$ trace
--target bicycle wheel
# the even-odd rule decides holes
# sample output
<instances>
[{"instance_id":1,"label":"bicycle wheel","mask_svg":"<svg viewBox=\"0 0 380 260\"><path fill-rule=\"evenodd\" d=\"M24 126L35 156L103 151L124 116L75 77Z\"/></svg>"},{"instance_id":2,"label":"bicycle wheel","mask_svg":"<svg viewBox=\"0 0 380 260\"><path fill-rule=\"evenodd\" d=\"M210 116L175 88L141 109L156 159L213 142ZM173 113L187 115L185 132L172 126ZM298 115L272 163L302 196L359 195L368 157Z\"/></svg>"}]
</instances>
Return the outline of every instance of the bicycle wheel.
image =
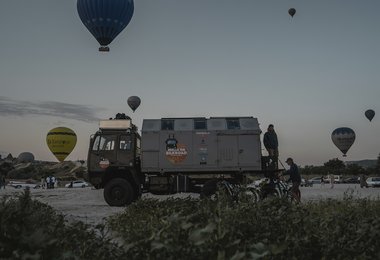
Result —
<instances>
[{"instance_id":1,"label":"bicycle wheel","mask_svg":"<svg viewBox=\"0 0 380 260\"><path fill-rule=\"evenodd\" d=\"M258 202L260 195L259 197L259 192L254 188L249 188L242 190L239 192L239 196L238 200L241 202L255 203Z\"/></svg>"}]
</instances>

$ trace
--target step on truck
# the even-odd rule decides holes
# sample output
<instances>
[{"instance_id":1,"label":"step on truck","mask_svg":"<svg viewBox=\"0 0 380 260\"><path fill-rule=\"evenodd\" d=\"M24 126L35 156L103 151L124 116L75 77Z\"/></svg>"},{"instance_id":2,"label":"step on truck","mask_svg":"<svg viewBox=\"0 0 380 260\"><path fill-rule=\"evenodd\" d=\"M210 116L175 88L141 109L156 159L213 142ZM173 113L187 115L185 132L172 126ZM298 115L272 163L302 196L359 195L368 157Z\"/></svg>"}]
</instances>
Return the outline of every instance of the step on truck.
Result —
<instances>
[{"instance_id":1,"label":"step on truck","mask_svg":"<svg viewBox=\"0 0 380 260\"><path fill-rule=\"evenodd\" d=\"M150 119L143 120L141 135L129 116L119 118L99 121L99 130L90 139L87 164L88 168L87 180L97 188L104 189L104 199L110 206L122 206L127 205L138 199L145 192L159 195L183 192L200 193L215 192L216 182L221 179L234 183L240 183L247 182L248 176L261 174L275 171L269 159L261 154L261 143L260 138L261 132L257 118L251 117L172 118Z\"/></svg>"}]
</instances>

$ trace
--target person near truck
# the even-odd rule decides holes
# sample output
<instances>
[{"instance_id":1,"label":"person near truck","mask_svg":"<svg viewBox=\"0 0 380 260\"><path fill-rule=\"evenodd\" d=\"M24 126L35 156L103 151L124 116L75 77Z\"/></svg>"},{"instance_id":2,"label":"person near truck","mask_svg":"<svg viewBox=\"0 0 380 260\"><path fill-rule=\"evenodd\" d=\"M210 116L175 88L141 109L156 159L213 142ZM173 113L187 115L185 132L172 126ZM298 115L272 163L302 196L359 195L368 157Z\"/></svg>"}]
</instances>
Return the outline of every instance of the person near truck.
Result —
<instances>
[{"instance_id":1,"label":"person near truck","mask_svg":"<svg viewBox=\"0 0 380 260\"><path fill-rule=\"evenodd\" d=\"M278 169L278 158L279 154L278 149L278 140L276 132L275 132L273 124L270 124L267 129L267 131L264 135L264 137L263 142L265 147L268 152L269 158L271 161L270 165L275 169Z\"/></svg>"},{"instance_id":2,"label":"person near truck","mask_svg":"<svg viewBox=\"0 0 380 260\"><path fill-rule=\"evenodd\" d=\"M292 158L288 158L285 162L290 166L290 169L284 172L283 175L289 175L289 177L288 181L290 181L292 182L292 186L291 190L293 194L293 196L299 203L301 199L301 193L299 189L299 187L301 183L301 177L298 170L298 167L294 162Z\"/></svg>"}]
</instances>

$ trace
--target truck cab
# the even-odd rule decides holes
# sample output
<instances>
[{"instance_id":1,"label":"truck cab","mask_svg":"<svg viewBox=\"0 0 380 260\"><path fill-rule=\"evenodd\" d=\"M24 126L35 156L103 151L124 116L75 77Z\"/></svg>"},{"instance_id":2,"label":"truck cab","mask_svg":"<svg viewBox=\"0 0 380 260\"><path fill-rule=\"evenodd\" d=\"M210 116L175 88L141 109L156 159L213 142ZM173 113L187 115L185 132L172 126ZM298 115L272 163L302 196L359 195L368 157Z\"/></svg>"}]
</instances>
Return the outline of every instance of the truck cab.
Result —
<instances>
[{"instance_id":1,"label":"truck cab","mask_svg":"<svg viewBox=\"0 0 380 260\"><path fill-rule=\"evenodd\" d=\"M116 206L126 205L137 199L141 194L141 184L144 179L141 173L140 166L140 148L141 138L137 131L137 127L133 125L130 119L112 119L108 120L101 120L99 124L99 130L90 138L90 142L88 154L88 181L97 188L104 188L104 198L109 205Z\"/></svg>"}]
</instances>

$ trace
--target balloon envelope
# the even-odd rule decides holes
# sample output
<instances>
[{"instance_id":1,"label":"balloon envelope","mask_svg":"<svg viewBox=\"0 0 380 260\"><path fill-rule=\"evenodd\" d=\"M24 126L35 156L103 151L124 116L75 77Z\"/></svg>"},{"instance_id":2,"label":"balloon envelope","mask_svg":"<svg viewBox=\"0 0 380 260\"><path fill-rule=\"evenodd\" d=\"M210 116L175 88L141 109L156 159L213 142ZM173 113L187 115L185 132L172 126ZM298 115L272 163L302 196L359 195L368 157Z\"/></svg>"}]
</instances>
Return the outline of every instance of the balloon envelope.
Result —
<instances>
[{"instance_id":1,"label":"balloon envelope","mask_svg":"<svg viewBox=\"0 0 380 260\"><path fill-rule=\"evenodd\" d=\"M127 102L129 106L133 111L133 112L138 108L141 103L141 99L137 96L132 96L128 98Z\"/></svg>"},{"instance_id":2,"label":"balloon envelope","mask_svg":"<svg viewBox=\"0 0 380 260\"><path fill-rule=\"evenodd\" d=\"M134 9L134 4L133 0L77 0L77 11L82 22L99 43L102 46L106 46L111 43L114 39L129 23L133 15Z\"/></svg>"},{"instance_id":3,"label":"balloon envelope","mask_svg":"<svg viewBox=\"0 0 380 260\"><path fill-rule=\"evenodd\" d=\"M75 146L77 141L77 137L74 131L68 128L64 127L56 127L58 128L51 129L47 134L46 141L48 146L50 150L60 162L64 161L67 156L71 153Z\"/></svg>"},{"instance_id":4,"label":"balloon envelope","mask_svg":"<svg viewBox=\"0 0 380 260\"><path fill-rule=\"evenodd\" d=\"M296 11L296 9L292 8L291 7L288 11L289 15L291 15L293 17L295 15Z\"/></svg>"},{"instance_id":5,"label":"balloon envelope","mask_svg":"<svg viewBox=\"0 0 380 260\"><path fill-rule=\"evenodd\" d=\"M370 122L374 117L375 115L375 111L371 109L365 111L365 115Z\"/></svg>"},{"instance_id":6,"label":"balloon envelope","mask_svg":"<svg viewBox=\"0 0 380 260\"><path fill-rule=\"evenodd\" d=\"M344 127L340 127L342 128L338 128L333 131L331 137L333 142L337 147L343 154L343 156L346 156L347 151L348 151L354 142L356 137L355 132L350 128Z\"/></svg>"},{"instance_id":7,"label":"balloon envelope","mask_svg":"<svg viewBox=\"0 0 380 260\"><path fill-rule=\"evenodd\" d=\"M21 153L20 153L17 159L18 162L23 163L33 162L35 158L33 154L29 152L23 152Z\"/></svg>"}]
</instances>

